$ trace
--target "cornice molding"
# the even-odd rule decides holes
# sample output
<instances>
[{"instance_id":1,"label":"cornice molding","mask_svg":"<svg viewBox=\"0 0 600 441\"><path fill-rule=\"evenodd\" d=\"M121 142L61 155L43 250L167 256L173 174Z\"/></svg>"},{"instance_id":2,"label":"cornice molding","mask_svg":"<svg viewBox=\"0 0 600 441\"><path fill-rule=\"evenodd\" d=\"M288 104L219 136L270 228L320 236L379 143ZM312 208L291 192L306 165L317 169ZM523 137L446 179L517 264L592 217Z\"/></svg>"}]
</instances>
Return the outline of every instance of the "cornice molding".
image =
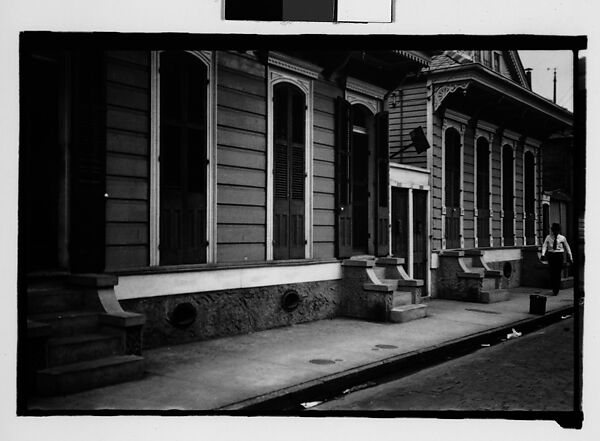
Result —
<instances>
[{"instance_id":1,"label":"cornice molding","mask_svg":"<svg viewBox=\"0 0 600 441\"><path fill-rule=\"evenodd\" d=\"M321 71L321 68L301 60L279 53L270 53L268 57L268 62L269 66L275 66L283 70L291 71L314 79L318 78Z\"/></svg>"},{"instance_id":2,"label":"cornice molding","mask_svg":"<svg viewBox=\"0 0 600 441\"><path fill-rule=\"evenodd\" d=\"M385 96L388 91L387 90L363 81L350 77L348 77L346 83L346 88L351 91L363 94L381 100Z\"/></svg>"}]
</instances>

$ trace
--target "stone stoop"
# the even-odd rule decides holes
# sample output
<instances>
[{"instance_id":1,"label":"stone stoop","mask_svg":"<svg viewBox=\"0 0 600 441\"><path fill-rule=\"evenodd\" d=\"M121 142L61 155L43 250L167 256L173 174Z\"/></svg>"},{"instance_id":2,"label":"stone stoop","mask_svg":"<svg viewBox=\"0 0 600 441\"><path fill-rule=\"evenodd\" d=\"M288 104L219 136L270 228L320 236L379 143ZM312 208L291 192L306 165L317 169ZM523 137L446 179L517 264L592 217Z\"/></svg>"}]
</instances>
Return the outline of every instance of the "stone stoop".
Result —
<instances>
[{"instance_id":1,"label":"stone stoop","mask_svg":"<svg viewBox=\"0 0 600 441\"><path fill-rule=\"evenodd\" d=\"M398 258L375 258L371 256L361 256L346 260L342 263L344 270L344 282L346 286L346 315L385 322L405 322L426 316L427 306L421 297L422 289L424 284L422 280L411 279L403 269L404 259Z\"/></svg>"},{"instance_id":2,"label":"stone stoop","mask_svg":"<svg viewBox=\"0 0 600 441\"><path fill-rule=\"evenodd\" d=\"M46 284L33 281L27 291L28 331L28 381L30 392L45 395L65 394L141 378L144 372L144 364L141 355L141 332L145 320L143 315L123 311L114 295L114 285L118 282L116 277L103 274L74 275L59 283L52 281Z\"/></svg>"},{"instance_id":3,"label":"stone stoop","mask_svg":"<svg viewBox=\"0 0 600 441\"><path fill-rule=\"evenodd\" d=\"M489 303L503 301L510 299L508 291L499 289L502 276L500 271L491 269L483 258L483 252L479 250L453 250L441 252L440 257L440 279L438 280L440 297L447 299L472 302Z\"/></svg>"}]
</instances>

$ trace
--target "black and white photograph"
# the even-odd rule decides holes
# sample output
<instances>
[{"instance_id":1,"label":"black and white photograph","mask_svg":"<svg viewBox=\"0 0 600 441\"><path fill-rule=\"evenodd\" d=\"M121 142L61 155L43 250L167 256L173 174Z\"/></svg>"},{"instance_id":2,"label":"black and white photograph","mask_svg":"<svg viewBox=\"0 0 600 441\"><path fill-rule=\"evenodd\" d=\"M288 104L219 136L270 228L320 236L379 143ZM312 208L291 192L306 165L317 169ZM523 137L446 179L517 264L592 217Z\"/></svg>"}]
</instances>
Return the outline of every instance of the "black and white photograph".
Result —
<instances>
[{"instance_id":1,"label":"black and white photograph","mask_svg":"<svg viewBox=\"0 0 600 441\"><path fill-rule=\"evenodd\" d=\"M15 362L5 375L14 393L8 415L43 430L44 423L87 422L92 433L105 421L151 419L151 424L185 422L181 435L210 419L222 429L235 420L238 440L247 424L324 424L330 433L345 424L386 425L388 431L462 422L473 436L488 423L513 423L534 437L533 425L543 423L550 433L580 434L593 416L583 408L590 384L596 384L584 338L596 331L584 299L590 283L590 201L594 200L588 133L588 37L585 32L452 34L401 32L394 21L403 5L394 0L392 24L332 23L282 22L291 29L278 36L279 17L258 33L262 19L226 19L223 1L211 7L222 27L181 31L155 27L119 29L24 26L12 35L16 80L11 174L10 225L15 252L8 258L13 269L9 352ZM395 30L377 34L369 26ZM267 440L255 430L248 437Z\"/></svg>"}]
</instances>

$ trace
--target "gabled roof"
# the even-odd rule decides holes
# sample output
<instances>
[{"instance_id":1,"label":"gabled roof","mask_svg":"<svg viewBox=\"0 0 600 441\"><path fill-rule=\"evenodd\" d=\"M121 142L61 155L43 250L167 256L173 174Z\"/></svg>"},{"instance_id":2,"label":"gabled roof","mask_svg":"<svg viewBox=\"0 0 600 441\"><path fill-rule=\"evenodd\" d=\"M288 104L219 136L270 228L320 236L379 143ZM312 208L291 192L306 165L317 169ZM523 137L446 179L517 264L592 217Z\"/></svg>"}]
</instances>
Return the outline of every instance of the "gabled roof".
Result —
<instances>
[{"instance_id":1,"label":"gabled roof","mask_svg":"<svg viewBox=\"0 0 600 441\"><path fill-rule=\"evenodd\" d=\"M438 53L432 56L429 70L432 71L456 66L476 63L482 64L475 60L472 51L446 50ZM504 74L503 75L521 86L531 90L531 88L527 80L526 74L519 56L517 50L502 50L501 53L508 71L508 75Z\"/></svg>"}]
</instances>

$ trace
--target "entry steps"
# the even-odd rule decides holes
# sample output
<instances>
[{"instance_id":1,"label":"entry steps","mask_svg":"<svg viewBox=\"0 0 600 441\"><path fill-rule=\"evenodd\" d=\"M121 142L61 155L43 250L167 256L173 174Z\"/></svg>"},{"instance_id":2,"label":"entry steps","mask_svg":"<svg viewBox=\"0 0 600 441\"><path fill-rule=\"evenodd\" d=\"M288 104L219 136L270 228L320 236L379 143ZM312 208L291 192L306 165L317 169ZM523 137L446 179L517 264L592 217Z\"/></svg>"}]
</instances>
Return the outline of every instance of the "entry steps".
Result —
<instances>
[{"instance_id":1,"label":"entry steps","mask_svg":"<svg viewBox=\"0 0 600 441\"><path fill-rule=\"evenodd\" d=\"M144 360L141 354L141 330L145 320L143 315L123 311L114 297L115 277L104 275L53 278L47 282L34 280L27 289L28 331L28 384L31 394L48 395L62 395L117 383L139 379L144 375Z\"/></svg>"}]
</instances>

